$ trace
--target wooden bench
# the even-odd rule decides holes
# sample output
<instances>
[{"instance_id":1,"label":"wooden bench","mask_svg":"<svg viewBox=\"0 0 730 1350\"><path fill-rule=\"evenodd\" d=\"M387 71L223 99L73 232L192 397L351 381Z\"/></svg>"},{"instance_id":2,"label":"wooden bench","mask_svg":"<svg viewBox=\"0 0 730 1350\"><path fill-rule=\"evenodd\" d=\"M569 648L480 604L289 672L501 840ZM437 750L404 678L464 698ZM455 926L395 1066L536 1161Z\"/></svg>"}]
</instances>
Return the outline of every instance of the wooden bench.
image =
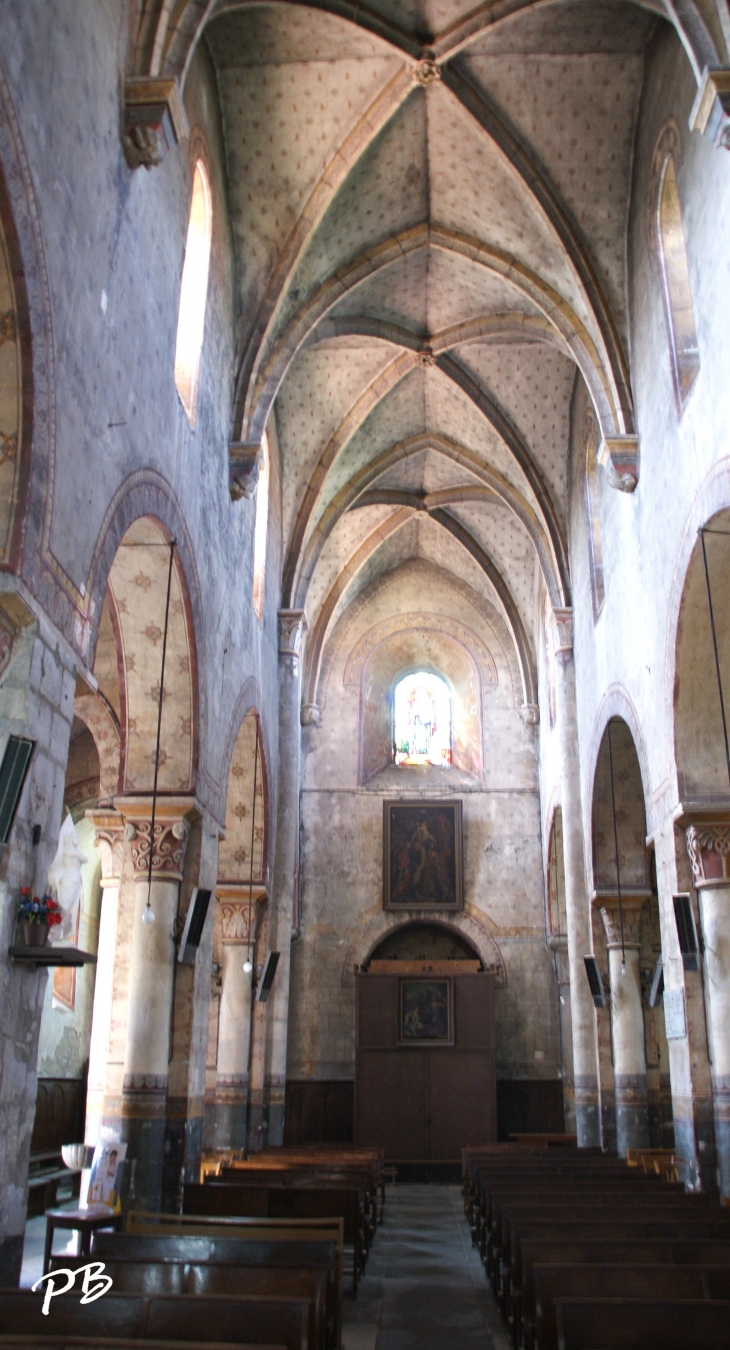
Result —
<instances>
[{"instance_id":1,"label":"wooden bench","mask_svg":"<svg viewBox=\"0 0 730 1350\"><path fill-rule=\"evenodd\" d=\"M526 1350L557 1350L558 1342L555 1304L557 1300L567 1298L606 1298L664 1300L679 1300L730 1299L730 1267L708 1270L700 1266L647 1264L636 1265L626 1264L577 1266L549 1264L534 1266L535 1319L528 1331L524 1315L522 1321L522 1343Z\"/></svg>"},{"instance_id":2,"label":"wooden bench","mask_svg":"<svg viewBox=\"0 0 730 1350\"><path fill-rule=\"evenodd\" d=\"M597 1300L566 1300L556 1302L559 1350L727 1350L730 1343L730 1301L662 1301L607 1299Z\"/></svg>"},{"instance_id":3,"label":"wooden bench","mask_svg":"<svg viewBox=\"0 0 730 1350\"><path fill-rule=\"evenodd\" d=\"M320 1187L298 1187L231 1185L210 1181L204 1184L185 1184L183 1191L183 1215L238 1219L244 1217L280 1219L342 1218L344 1226L344 1242L353 1248L353 1291L356 1296L365 1257L365 1223L362 1192L358 1190Z\"/></svg>"},{"instance_id":4,"label":"wooden bench","mask_svg":"<svg viewBox=\"0 0 730 1350\"><path fill-rule=\"evenodd\" d=\"M12 1334L8 1336L0 1335L0 1347L4 1350L53 1350L190 1350L190 1343L182 1341L169 1341L104 1337L103 1342L96 1336L17 1336ZM206 1350L286 1350L286 1347L236 1342L205 1342Z\"/></svg>"},{"instance_id":5,"label":"wooden bench","mask_svg":"<svg viewBox=\"0 0 730 1350\"><path fill-rule=\"evenodd\" d=\"M112 1279L114 1293L140 1294L148 1298L163 1295L207 1295L232 1294L239 1296L295 1297L308 1300L310 1304L309 1350L330 1350L335 1345L334 1308L328 1309L327 1269L253 1266L233 1264L174 1262L162 1259L152 1261L148 1256L141 1260L118 1260L104 1262L104 1274Z\"/></svg>"},{"instance_id":6,"label":"wooden bench","mask_svg":"<svg viewBox=\"0 0 730 1350\"><path fill-rule=\"evenodd\" d=\"M42 1313L43 1293L24 1290L0 1290L0 1324L6 1332L38 1337L49 1334L157 1340L197 1341L204 1344L212 1340L282 1345L288 1350L308 1350L309 1301L296 1298L250 1298L221 1295L186 1297L171 1296L145 1297L111 1292L91 1303L82 1306L79 1296L71 1293L55 1298L47 1316Z\"/></svg>"},{"instance_id":7,"label":"wooden bench","mask_svg":"<svg viewBox=\"0 0 730 1350\"><path fill-rule=\"evenodd\" d=\"M242 1271L261 1269L291 1271L305 1270L323 1273L326 1281L326 1321L334 1344L339 1345L341 1330L341 1298L342 1278L341 1247L333 1241L233 1236L228 1229L228 1236L190 1234L144 1235L137 1232L119 1234L103 1233L97 1239L94 1255L108 1266L122 1262L179 1265L234 1265ZM56 1264L64 1265L63 1257L59 1257Z\"/></svg>"}]
</instances>

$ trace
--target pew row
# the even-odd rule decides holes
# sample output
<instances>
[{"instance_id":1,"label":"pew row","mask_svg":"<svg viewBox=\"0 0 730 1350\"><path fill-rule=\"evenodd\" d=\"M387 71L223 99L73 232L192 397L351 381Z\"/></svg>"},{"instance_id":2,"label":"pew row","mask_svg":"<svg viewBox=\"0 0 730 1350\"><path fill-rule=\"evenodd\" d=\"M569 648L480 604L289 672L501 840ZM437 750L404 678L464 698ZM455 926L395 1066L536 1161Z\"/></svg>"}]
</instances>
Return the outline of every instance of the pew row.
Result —
<instances>
[{"instance_id":1,"label":"pew row","mask_svg":"<svg viewBox=\"0 0 730 1350\"><path fill-rule=\"evenodd\" d=\"M727 1350L730 1343L730 1301L658 1301L622 1299L580 1300L564 1299L556 1304L559 1350Z\"/></svg>"}]
</instances>

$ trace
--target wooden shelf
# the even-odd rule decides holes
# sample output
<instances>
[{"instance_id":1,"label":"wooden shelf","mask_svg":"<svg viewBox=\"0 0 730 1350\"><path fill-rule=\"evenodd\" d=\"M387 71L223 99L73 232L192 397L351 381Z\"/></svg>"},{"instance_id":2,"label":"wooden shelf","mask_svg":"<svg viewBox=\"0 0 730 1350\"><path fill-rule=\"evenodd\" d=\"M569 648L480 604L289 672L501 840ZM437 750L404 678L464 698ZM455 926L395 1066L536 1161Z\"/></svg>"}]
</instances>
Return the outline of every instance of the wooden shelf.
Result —
<instances>
[{"instance_id":1,"label":"wooden shelf","mask_svg":"<svg viewBox=\"0 0 730 1350\"><path fill-rule=\"evenodd\" d=\"M47 967L55 966L66 967L80 967L86 964L96 964L97 956L73 947L64 947L16 945L8 948L10 959L19 964Z\"/></svg>"}]
</instances>

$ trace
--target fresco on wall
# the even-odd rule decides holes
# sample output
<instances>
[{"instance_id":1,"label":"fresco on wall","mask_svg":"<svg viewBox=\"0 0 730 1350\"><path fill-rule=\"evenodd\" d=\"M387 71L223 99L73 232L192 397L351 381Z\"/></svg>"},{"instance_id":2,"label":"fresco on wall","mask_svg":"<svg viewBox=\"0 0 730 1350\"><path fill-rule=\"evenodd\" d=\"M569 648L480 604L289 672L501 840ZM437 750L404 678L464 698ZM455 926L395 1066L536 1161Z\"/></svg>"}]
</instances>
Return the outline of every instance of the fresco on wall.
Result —
<instances>
[{"instance_id":1,"label":"fresco on wall","mask_svg":"<svg viewBox=\"0 0 730 1350\"><path fill-rule=\"evenodd\" d=\"M449 978L435 979L400 979L398 1043L403 1044L453 1044L451 1005L451 982Z\"/></svg>"},{"instance_id":2,"label":"fresco on wall","mask_svg":"<svg viewBox=\"0 0 730 1350\"><path fill-rule=\"evenodd\" d=\"M462 805L460 801L384 802L384 909L418 908L437 909L457 909L463 907L462 870Z\"/></svg>"}]
</instances>

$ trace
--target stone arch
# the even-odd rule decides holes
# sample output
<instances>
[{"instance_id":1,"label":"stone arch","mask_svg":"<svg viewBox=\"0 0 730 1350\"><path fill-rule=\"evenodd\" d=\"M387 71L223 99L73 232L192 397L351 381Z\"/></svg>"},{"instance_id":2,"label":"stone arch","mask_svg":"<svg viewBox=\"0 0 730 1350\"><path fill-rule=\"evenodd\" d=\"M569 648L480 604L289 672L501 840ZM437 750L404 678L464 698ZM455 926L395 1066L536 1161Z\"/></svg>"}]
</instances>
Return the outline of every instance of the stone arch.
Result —
<instances>
[{"instance_id":1,"label":"stone arch","mask_svg":"<svg viewBox=\"0 0 730 1350\"><path fill-rule=\"evenodd\" d=\"M591 798L591 849L593 886L597 896L617 894L619 879L622 893L650 894L648 855L646 845L647 828L644 788L638 754L630 727L620 715L606 716L594 769ZM611 766L613 770L613 790L611 783ZM615 834L613 805L615 800Z\"/></svg>"},{"instance_id":2,"label":"stone arch","mask_svg":"<svg viewBox=\"0 0 730 1350\"><path fill-rule=\"evenodd\" d=\"M546 902L546 932L549 940L560 941L567 941L567 920L565 890L565 878L562 821L562 808L559 802L553 804L547 836L546 864L545 868L546 880L545 892Z\"/></svg>"},{"instance_id":3,"label":"stone arch","mask_svg":"<svg viewBox=\"0 0 730 1350\"><path fill-rule=\"evenodd\" d=\"M473 631L449 616L429 613L408 613L394 616L375 625L356 644L345 665L344 685L360 689L359 783L365 783L390 763L392 755L392 697L395 684L406 675L420 669L431 671L446 681L451 693L452 709L452 752L454 765L479 779L482 773L482 698L484 685L497 684L496 667L492 655Z\"/></svg>"},{"instance_id":4,"label":"stone arch","mask_svg":"<svg viewBox=\"0 0 730 1350\"><path fill-rule=\"evenodd\" d=\"M218 875L219 883L246 888L250 881L257 890L257 898L261 897L262 888L266 886L268 866L268 801L266 756L259 715L255 707L249 706L241 719L231 753L227 782L225 828L225 837L219 845ZM252 854L252 832L254 836Z\"/></svg>"},{"instance_id":5,"label":"stone arch","mask_svg":"<svg viewBox=\"0 0 730 1350\"><path fill-rule=\"evenodd\" d=\"M197 706L195 645L185 573L176 548L172 550L172 572L170 566L172 542L162 524L151 516L140 516L124 531L108 573L107 592L117 648L120 702L120 791L146 794L153 788L155 753L168 580L171 584L161 726L158 790L166 794L193 793L196 785L197 753Z\"/></svg>"},{"instance_id":6,"label":"stone arch","mask_svg":"<svg viewBox=\"0 0 730 1350\"><path fill-rule=\"evenodd\" d=\"M84 644L93 662L100 635L105 599L109 608L108 585L121 543L130 529L143 519L149 521L159 545L154 551L170 556L166 544L175 539L174 578L178 593L174 598L182 602L192 689L192 732L194 740L193 773L191 777L198 800L220 818L223 813L223 790L206 769L197 773L199 750L201 763L206 764L207 706L204 654L196 635L204 631L202 596L192 544L179 503L166 480L152 470L141 470L132 474L120 486L109 505L97 542L89 571L87 631ZM118 613L111 616L119 646ZM120 705L120 727L123 722L123 709Z\"/></svg>"},{"instance_id":7,"label":"stone arch","mask_svg":"<svg viewBox=\"0 0 730 1350\"><path fill-rule=\"evenodd\" d=\"M448 922L443 920L435 921L458 934L472 949L481 961L485 971L494 974L497 988L507 988L507 975L503 957L497 942L480 914L467 908L464 912L452 915ZM378 944L391 932L423 920L422 911L402 915L383 911L373 915L361 928L357 943L350 946L344 960L342 972L342 985L348 987L352 984L355 970L360 968L369 960Z\"/></svg>"},{"instance_id":8,"label":"stone arch","mask_svg":"<svg viewBox=\"0 0 730 1350\"><path fill-rule=\"evenodd\" d=\"M87 727L93 738L99 759L100 773L99 802L108 805L120 790L121 739L119 722L114 710L105 698L99 692L77 695L74 702L74 713Z\"/></svg>"},{"instance_id":9,"label":"stone arch","mask_svg":"<svg viewBox=\"0 0 730 1350\"><path fill-rule=\"evenodd\" d=\"M699 527L708 525L728 530L730 514L730 457L725 457L716 464L703 481L691 505L677 556L668 603L667 641L665 655L665 714L667 775L674 780L676 797L681 801L687 797L695 775L685 762L684 740L680 725L691 704L687 680L682 691L683 660L679 657L689 651L687 640L694 623L702 620L702 591L699 582L705 585L698 536ZM713 771L705 777L705 793L727 792L727 769L723 772L715 757ZM716 678L710 696L720 715ZM707 558L713 578L713 558ZM721 669L727 669L721 649ZM706 588L703 608L707 616ZM718 736L722 740L722 730L718 724ZM710 634L705 628L703 639Z\"/></svg>"}]
</instances>

